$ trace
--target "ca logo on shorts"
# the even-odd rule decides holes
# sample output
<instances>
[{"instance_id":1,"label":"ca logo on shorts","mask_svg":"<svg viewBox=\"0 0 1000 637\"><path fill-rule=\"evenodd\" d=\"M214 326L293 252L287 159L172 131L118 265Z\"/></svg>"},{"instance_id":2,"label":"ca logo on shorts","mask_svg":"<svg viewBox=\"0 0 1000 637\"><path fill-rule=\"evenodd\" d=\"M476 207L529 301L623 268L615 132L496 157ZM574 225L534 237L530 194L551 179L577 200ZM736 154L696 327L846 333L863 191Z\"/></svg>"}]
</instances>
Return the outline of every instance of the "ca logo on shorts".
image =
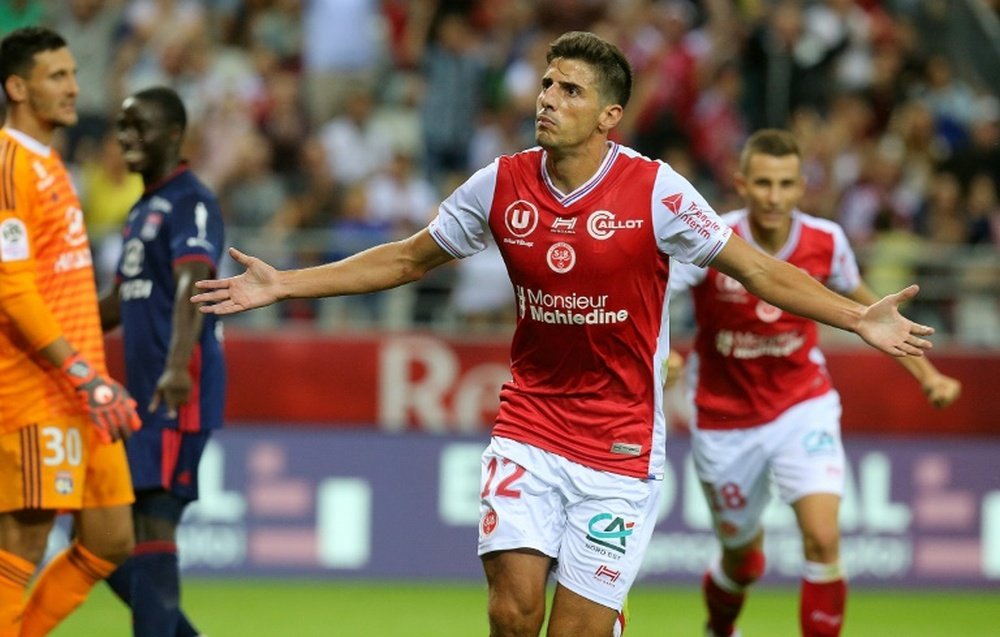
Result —
<instances>
[{"instance_id":1,"label":"ca logo on shorts","mask_svg":"<svg viewBox=\"0 0 1000 637\"><path fill-rule=\"evenodd\" d=\"M835 452L835 442L834 438L829 432L818 430L806 433L803 442L805 450L809 455L815 455Z\"/></svg>"},{"instance_id":2,"label":"ca logo on shorts","mask_svg":"<svg viewBox=\"0 0 1000 637\"><path fill-rule=\"evenodd\" d=\"M588 525L587 539L595 543L623 554L626 552L626 540L633 532L634 522L626 522L623 518L615 516L609 513L601 513L591 518Z\"/></svg>"}]
</instances>

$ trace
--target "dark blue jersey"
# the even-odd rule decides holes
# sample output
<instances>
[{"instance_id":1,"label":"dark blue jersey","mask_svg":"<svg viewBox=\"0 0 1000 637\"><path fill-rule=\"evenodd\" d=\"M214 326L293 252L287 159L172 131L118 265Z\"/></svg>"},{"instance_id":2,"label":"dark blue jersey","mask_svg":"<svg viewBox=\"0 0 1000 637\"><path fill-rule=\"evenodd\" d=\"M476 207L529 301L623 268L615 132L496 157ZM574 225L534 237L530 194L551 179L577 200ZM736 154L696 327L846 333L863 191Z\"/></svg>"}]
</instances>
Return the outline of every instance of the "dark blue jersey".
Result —
<instances>
[{"instance_id":1,"label":"dark blue jersey","mask_svg":"<svg viewBox=\"0 0 1000 637\"><path fill-rule=\"evenodd\" d=\"M123 252L117 268L126 369L126 387L137 402L144 428L178 428L182 431L196 431L219 428L223 422L225 370L217 317L205 314L201 337L189 364L193 385L189 403L180 408L176 419L168 418L163 404L152 414L147 411L158 381L165 368L171 337L176 289L174 275L174 265L190 260L203 260L216 272L224 241L223 222L219 205L213 193L183 165L167 178L146 190L130 211L123 232Z\"/></svg>"}]
</instances>

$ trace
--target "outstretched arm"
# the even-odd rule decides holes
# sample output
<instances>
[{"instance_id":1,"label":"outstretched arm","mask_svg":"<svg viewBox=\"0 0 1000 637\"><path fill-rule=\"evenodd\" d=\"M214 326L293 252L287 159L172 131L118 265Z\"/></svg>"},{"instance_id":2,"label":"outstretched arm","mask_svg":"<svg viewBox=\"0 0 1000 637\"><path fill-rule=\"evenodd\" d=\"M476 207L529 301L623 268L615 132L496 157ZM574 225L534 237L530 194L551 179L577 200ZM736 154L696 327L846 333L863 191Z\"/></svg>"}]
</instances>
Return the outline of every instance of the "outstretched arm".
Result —
<instances>
[{"instance_id":1,"label":"outstretched arm","mask_svg":"<svg viewBox=\"0 0 1000 637\"><path fill-rule=\"evenodd\" d=\"M710 265L741 282L750 293L784 310L836 327L856 333L873 347L893 356L922 356L923 351L931 347L931 343L922 337L932 334L933 328L915 323L902 316L897 308L917 293L918 287L914 285L867 306L833 292L798 268L755 249L734 234Z\"/></svg>"},{"instance_id":2,"label":"outstretched arm","mask_svg":"<svg viewBox=\"0 0 1000 637\"><path fill-rule=\"evenodd\" d=\"M405 240L383 244L361 252L343 260L305 269L280 271L261 260L230 247L229 254L247 269L242 274L229 278L198 281L195 285L202 292L190 298L193 303L202 303L201 312L223 315L236 313L265 306L284 299L330 297L374 292L391 288L420 279L430 270L453 259L424 229Z\"/></svg>"},{"instance_id":3,"label":"outstretched arm","mask_svg":"<svg viewBox=\"0 0 1000 637\"><path fill-rule=\"evenodd\" d=\"M961 392L961 383L956 379L940 373L927 357L908 357L895 358L914 378L919 384L928 401L934 406L939 408L948 406L958 398ZM866 284L862 283L854 291L846 295L850 298L863 304L869 305L877 301L878 297Z\"/></svg>"}]
</instances>

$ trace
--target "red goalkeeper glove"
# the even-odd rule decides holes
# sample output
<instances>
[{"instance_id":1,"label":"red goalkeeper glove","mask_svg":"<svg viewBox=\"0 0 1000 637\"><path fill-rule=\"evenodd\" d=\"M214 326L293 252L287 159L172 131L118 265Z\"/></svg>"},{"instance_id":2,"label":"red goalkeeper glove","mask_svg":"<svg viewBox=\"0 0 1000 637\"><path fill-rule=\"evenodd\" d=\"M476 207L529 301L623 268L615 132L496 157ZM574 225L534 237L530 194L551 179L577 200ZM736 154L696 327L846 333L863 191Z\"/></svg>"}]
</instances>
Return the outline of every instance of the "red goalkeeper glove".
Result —
<instances>
[{"instance_id":1,"label":"red goalkeeper glove","mask_svg":"<svg viewBox=\"0 0 1000 637\"><path fill-rule=\"evenodd\" d=\"M63 362L61 368L77 393L84 408L97 430L99 438L105 443L127 438L141 427L141 421L136 411L136 403L119 383L101 376L78 354L74 353Z\"/></svg>"}]
</instances>

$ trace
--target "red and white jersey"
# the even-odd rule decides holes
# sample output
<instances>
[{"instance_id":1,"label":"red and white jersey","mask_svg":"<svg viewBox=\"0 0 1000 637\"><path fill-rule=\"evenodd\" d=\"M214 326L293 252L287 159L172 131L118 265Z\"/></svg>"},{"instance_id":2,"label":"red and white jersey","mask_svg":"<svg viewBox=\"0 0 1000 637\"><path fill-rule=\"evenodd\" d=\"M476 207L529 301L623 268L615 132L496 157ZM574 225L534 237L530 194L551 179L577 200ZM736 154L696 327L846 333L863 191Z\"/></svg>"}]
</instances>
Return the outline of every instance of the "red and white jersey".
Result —
<instances>
[{"instance_id":1,"label":"red and white jersey","mask_svg":"<svg viewBox=\"0 0 1000 637\"><path fill-rule=\"evenodd\" d=\"M545 153L540 147L500 158L476 173L444 202L428 230L438 243L453 256L463 259L483 249L486 232L491 232L502 254L515 292L518 318L511 349L512 379L503 385L493 435L521 441L599 470L642 478L663 476L666 426L662 412L662 362L668 353L667 290L670 258L705 266L719 253L732 232L686 180L664 163L648 159L628 148L611 143L598 173L575 191L564 195L554 187L545 169Z\"/></svg>"},{"instance_id":2,"label":"red and white jersey","mask_svg":"<svg viewBox=\"0 0 1000 637\"><path fill-rule=\"evenodd\" d=\"M676 263L671 276L671 291L691 288L697 329L694 346L695 400L698 429L738 429L754 427L771 422L792 406L825 393L832 387L825 365L825 360L817 345L817 327L814 321L781 310L748 293L739 282L711 268L703 269ZM856 259L843 231L835 222L810 216L797 210L792 213L791 232L785 245L775 256L800 268L831 289L844 294L853 292L861 283ZM749 226L746 209L726 213L722 218L740 236L756 247Z\"/></svg>"}]
</instances>

